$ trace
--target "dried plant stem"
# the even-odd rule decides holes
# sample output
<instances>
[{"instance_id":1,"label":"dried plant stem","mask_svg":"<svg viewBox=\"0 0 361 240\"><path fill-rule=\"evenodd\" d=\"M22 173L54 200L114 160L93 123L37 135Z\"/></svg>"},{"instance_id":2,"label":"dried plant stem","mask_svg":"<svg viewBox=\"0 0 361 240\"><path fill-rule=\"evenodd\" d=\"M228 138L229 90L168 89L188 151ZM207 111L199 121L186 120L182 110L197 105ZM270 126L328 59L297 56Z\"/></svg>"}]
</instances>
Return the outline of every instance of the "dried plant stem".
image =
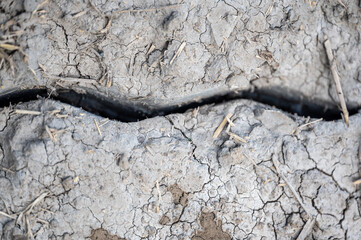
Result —
<instances>
[{"instance_id":1,"label":"dried plant stem","mask_svg":"<svg viewBox=\"0 0 361 240\"><path fill-rule=\"evenodd\" d=\"M344 96L341 85L339 76L337 72L337 67L335 59L333 55L331 45L327 35L325 35L325 40L324 45L326 49L327 56L329 60L331 72L335 83L337 92L341 105L341 106L343 113L345 122L348 126L349 122L349 115L345 101Z\"/></svg>"},{"instance_id":2,"label":"dried plant stem","mask_svg":"<svg viewBox=\"0 0 361 240\"><path fill-rule=\"evenodd\" d=\"M112 12L112 16L115 16L119 14L126 13L130 13L147 12L161 10L165 9L178 7L181 4L171 4L173 5L168 5L159 7L143 9L134 9L120 10L113 13Z\"/></svg>"},{"instance_id":3,"label":"dried plant stem","mask_svg":"<svg viewBox=\"0 0 361 240\"><path fill-rule=\"evenodd\" d=\"M314 217L312 218L310 218L306 223L303 228L303 229L297 238L297 240L303 240L307 238L311 233L316 221L316 218Z\"/></svg>"}]
</instances>

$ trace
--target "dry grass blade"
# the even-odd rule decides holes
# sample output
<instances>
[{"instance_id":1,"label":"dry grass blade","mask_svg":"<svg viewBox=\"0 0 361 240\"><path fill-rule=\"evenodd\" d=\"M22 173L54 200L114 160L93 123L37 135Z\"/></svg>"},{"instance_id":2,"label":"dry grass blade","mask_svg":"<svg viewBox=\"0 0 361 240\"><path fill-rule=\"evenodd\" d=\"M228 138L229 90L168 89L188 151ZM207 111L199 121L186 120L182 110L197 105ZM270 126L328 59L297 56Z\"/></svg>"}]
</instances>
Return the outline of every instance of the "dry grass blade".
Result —
<instances>
[{"instance_id":1,"label":"dry grass blade","mask_svg":"<svg viewBox=\"0 0 361 240\"><path fill-rule=\"evenodd\" d=\"M32 72L34 78L38 83L39 81L39 79L37 78L35 70L29 67L28 67L31 72Z\"/></svg>"},{"instance_id":2,"label":"dry grass blade","mask_svg":"<svg viewBox=\"0 0 361 240\"><path fill-rule=\"evenodd\" d=\"M151 147L147 145L146 147L145 145L145 147L152 156L156 155L155 154Z\"/></svg>"},{"instance_id":3,"label":"dry grass blade","mask_svg":"<svg viewBox=\"0 0 361 240\"><path fill-rule=\"evenodd\" d=\"M170 62L170 64L171 66L174 61L181 53L185 47L186 46L186 42L183 42L180 46L177 51L173 57Z\"/></svg>"},{"instance_id":4,"label":"dry grass blade","mask_svg":"<svg viewBox=\"0 0 361 240\"><path fill-rule=\"evenodd\" d=\"M31 230L31 227L30 222L28 216L25 216L26 227L27 231L27 237L28 239L32 239L33 240L34 238L34 236Z\"/></svg>"},{"instance_id":5,"label":"dry grass blade","mask_svg":"<svg viewBox=\"0 0 361 240\"><path fill-rule=\"evenodd\" d=\"M0 58L3 59L9 63L11 71L13 76L15 76L15 72L14 65L12 58L1 48L0 49Z\"/></svg>"},{"instance_id":6,"label":"dry grass blade","mask_svg":"<svg viewBox=\"0 0 361 240\"><path fill-rule=\"evenodd\" d=\"M49 116L53 116L60 113L62 111L57 109L55 110L47 112L51 115Z\"/></svg>"},{"instance_id":7,"label":"dry grass blade","mask_svg":"<svg viewBox=\"0 0 361 240\"><path fill-rule=\"evenodd\" d=\"M47 73L44 72L45 76L51 79L67 82L82 82L96 85L99 83L94 79L79 78L67 77L62 77L51 75Z\"/></svg>"},{"instance_id":8,"label":"dry grass blade","mask_svg":"<svg viewBox=\"0 0 361 240\"><path fill-rule=\"evenodd\" d=\"M228 119L233 115L230 113L228 113L226 117L223 120L216 130L213 135L213 139L216 139L220 134L224 128L228 121L227 122L227 117Z\"/></svg>"},{"instance_id":9,"label":"dry grass blade","mask_svg":"<svg viewBox=\"0 0 361 240\"><path fill-rule=\"evenodd\" d=\"M32 13L31 17L44 5L48 2L48 0L44 0L44 1L37 5L37 6Z\"/></svg>"},{"instance_id":10,"label":"dry grass blade","mask_svg":"<svg viewBox=\"0 0 361 240\"><path fill-rule=\"evenodd\" d=\"M24 215L29 215L35 206L39 203L47 196L48 196L49 193L47 192L45 192L41 194L31 203L22 211L20 213L18 217L16 222L18 222L18 220L22 219Z\"/></svg>"},{"instance_id":11,"label":"dry grass blade","mask_svg":"<svg viewBox=\"0 0 361 240\"><path fill-rule=\"evenodd\" d=\"M16 219L16 216L10 215L4 212L0 211L0 215L4 215L3 216L13 219Z\"/></svg>"},{"instance_id":12,"label":"dry grass blade","mask_svg":"<svg viewBox=\"0 0 361 240\"><path fill-rule=\"evenodd\" d=\"M43 193L36 198L32 203L27 206L23 212L27 213L31 213L32 209L39 203L47 196L48 196L49 193L47 192L45 192Z\"/></svg>"},{"instance_id":13,"label":"dry grass blade","mask_svg":"<svg viewBox=\"0 0 361 240\"><path fill-rule=\"evenodd\" d=\"M103 84L104 81L108 74L108 72L105 72L99 80L98 79L99 84Z\"/></svg>"},{"instance_id":14,"label":"dry grass blade","mask_svg":"<svg viewBox=\"0 0 361 240\"><path fill-rule=\"evenodd\" d=\"M156 182L156 187L158 194L158 199L156 208L157 214L160 210L160 203L162 200L160 189L158 179Z\"/></svg>"},{"instance_id":15,"label":"dry grass blade","mask_svg":"<svg viewBox=\"0 0 361 240\"><path fill-rule=\"evenodd\" d=\"M112 86L112 80L108 75L107 80L106 87L108 87L108 88Z\"/></svg>"},{"instance_id":16,"label":"dry grass blade","mask_svg":"<svg viewBox=\"0 0 361 240\"><path fill-rule=\"evenodd\" d=\"M109 28L111 27L112 19L111 17L108 17L108 21L104 29L100 30L100 33L104 33L108 32Z\"/></svg>"},{"instance_id":17,"label":"dry grass blade","mask_svg":"<svg viewBox=\"0 0 361 240\"><path fill-rule=\"evenodd\" d=\"M89 0L89 2L91 6L100 16L104 17L104 15L95 5L92 1L93 0Z\"/></svg>"},{"instance_id":18,"label":"dry grass blade","mask_svg":"<svg viewBox=\"0 0 361 240\"><path fill-rule=\"evenodd\" d=\"M273 8L274 2L272 2L272 5L270 5L265 14L265 16L268 16L272 10Z\"/></svg>"},{"instance_id":19,"label":"dry grass blade","mask_svg":"<svg viewBox=\"0 0 361 240\"><path fill-rule=\"evenodd\" d=\"M337 0L339 4L345 8L346 9L347 9L346 5L340 0Z\"/></svg>"},{"instance_id":20,"label":"dry grass blade","mask_svg":"<svg viewBox=\"0 0 361 240\"><path fill-rule=\"evenodd\" d=\"M228 135L238 142L245 143L247 143L247 141L239 136L231 132L227 132Z\"/></svg>"},{"instance_id":21,"label":"dry grass blade","mask_svg":"<svg viewBox=\"0 0 361 240\"><path fill-rule=\"evenodd\" d=\"M161 10L172 8L180 6L180 4L171 4L173 5L169 5L161 7L154 8L140 9L133 9L123 10L117 11L112 14L112 16L115 16L119 14L126 13L132 13L147 12Z\"/></svg>"},{"instance_id":22,"label":"dry grass blade","mask_svg":"<svg viewBox=\"0 0 361 240\"><path fill-rule=\"evenodd\" d=\"M258 168L258 166L256 162L255 162L253 158L252 158L242 150L242 154L257 168Z\"/></svg>"},{"instance_id":23,"label":"dry grass blade","mask_svg":"<svg viewBox=\"0 0 361 240\"><path fill-rule=\"evenodd\" d=\"M325 40L324 44L329 61L330 65L331 72L335 83L336 85L336 89L339 99L343 113L345 122L348 126L349 124L349 115L345 101L344 96L341 85L339 75L338 75L336 62L333 54L330 42L326 34L325 36Z\"/></svg>"},{"instance_id":24,"label":"dry grass blade","mask_svg":"<svg viewBox=\"0 0 361 240\"><path fill-rule=\"evenodd\" d=\"M233 122L230 118L226 116L227 122L228 122L230 127L234 127L235 125Z\"/></svg>"},{"instance_id":25,"label":"dry grass blade","mask_svg":"<svg viewBox=\"0 0 361 240\"><path fill-rule=\"evenodd\" d=\"M247 141L241 137L236 134L231 132L230 129L230 128L235 126L235 125L231 119L230 120L230 116L227 115L225 118L227 120L228 124L226 131L226 132L230 137L230 138L235 140L237 142L243 143L247 143Z\"/></svg>"},{"instance_id":26,"label":"dry grass blade","mask_svg":"<svg viewBox=\"0 0 361 240\"><path fill-rule=\"evenodd\" d=\"M298 129L302 129L307 126L314 124L323 120L323 118L319 118L321 119L318 119L314 121L312 121L310 122L299 126Z\"/></svg>"},{"instance_id":27,"label":"dry grass blade","mask_svg":"<svg viewBox=\"0 0 361 240\"><path fill-rule=\"evenodd\" d=\"M146 55L150 55L148 54L152 53L155 48L156 47L152 44L151 44L146 54Z\"/></svg>"},{"instance_id":28,"label":"dry grass blade","mask_svg":"<svg viewBox=\"0 0 361 240\"><path fill-rule=\"evenodd\" d=\"M38 64L39 66L43 72L46 72L46 70L45 66L39 63Z\"/></svg>"},{"instance_id":29,"label":"dry grass blade","mask_svg":"<svg viewBox=\"0 0 361 240\"><path fill-rule=\"evenodd\" d=\"M29 217L34 207L42 201L49 193L45 192L41 194L32 202L22 211L18 213L10 215L4 212L0 211L0 215L10 218L14 220L15 220L15 224L18 224L20 220L21 221L25 224L26 229L27 239L34 239L34 235L33 235ZM42 222L44 224L49 224L49 223L43 220L36 218L38 222Z\"/></svg>"},{"instance_id":30,"label":"dry grass blade","mask_svg":"<svg viewBox=\"0 0 361 240\"><path fill-rule=\"evenodd\" d=\"M281 173L280 174L281 178L284 180L294 195L301 206L310 217L312 216L309 211L303 203L302 199L300 197L294 188L290 183L286 177Z\"/></svg>"},{"instance_id":31,"label":"dry grass blade","mask_svg":"<svg viewBox=\"0 0 361 240\"><path fill-rule=\"evenodd\" d=\"M98 122L97 123L96 119L94 119L95 124L98 132L100 136L102 135Z\"/></svg>"},{"instance_id":32,"label":"dry grass blade","mask_svg":"<svg viewBox=\"0 0 361 240\"><path fill-rule=\"evenodd\" d=\"M311 213L305 205L304 205L302 200L298 193L297 193L295 189L288 180L285 176L281 171L279 168L280 164L280 162L274 157L272 158L273 164L274 166L278 175L282 178L289 188L301 206L310 218L312 218L313 217Z\"/></svg>"},{"instance_id":33,"label":"dry grass blade","mask_svg":"<svg viewBox=\"0 0 361 240\"><path fill-rule=\"evenodd\" d=\"M36 221L41 223L45 225L49 225L49 222L39 218L35 218Z\"/></svg>"},{"instance_id":34,"label":"dry grass blade","mask_svg":"<svg viewBox=\"0 0 361 240\"><path fill-rule=\"evenodd\" d=\"M303 240L307 238L311 233L316 221L316 218L312 217L314 218L311 218L307 221L298 237L297 236L297 240Z\"/></svg>"},{"instance_id":35,"label":"dry grass blade","mask_svg":"<svg viewBox=\"0 0 361 240\"><path fill-rule=\"evenodd\" d=\"M110 120L106 118L106 119L101 120L100 123L102 123L98 126L101 127L105 125L110 122Z\"/></svg>"},{"instance_id":36,"label":"dry grass blade","mask_svg":"<svg viewBox=\"0 0 361 240\"><path fill-rule=\"evenodd\" d=\"M76 176L73 181L74 185L75 184L79 182L79 176Z\"/></svg>"},{"instance_id":37,"label":"dry grass blade","mask_svg":"<svg viewBox=\"0 0 361 240\"><path fill-rule=\"evenodd\" d=\"M14 42L13 38L16 37L17 37L23 34L24 32L24 30L16 30L18 31L13 31L7 34L2 35L1 38L3 39L0 43L7 43L11 41L12 42ZM9 29L9 28L11 25L8 26L3 28L4 29Z\"/></svg>"},{"instance_id":38,"label":"dry grass blade","mask_svg":"<svg viewBox=\"0 0 361 240\"><path fill-rule=\"evenodd\" d=\"M58 118L65 118L69 117L69 114L56 114L55 116Z\"/></svg>"},{"instance_id":39,"label":"dry grass blade","mask_svg":"<svg viewBox=\"0 0 361 240\"><path fill-rule=\"evenodd\" d=\"M3 43L4 44L0 44L0 47L6 50L12 51L17 50L21 49L20 48L20 47L15 45Z\"/></svg>"},{"instance_id":40,"label":"dry grass blade","mask_svg":"<svg viewBox=\"0 0 361 240\"><path fill-rule=\"evenodd\" d=\"M13 174L15 174L15 172L7 168L1 167L0 165L0 170L1 170L12 173Z\"/></svg>"},{"instance_id":41,"label":"dry grass blade","mask_svg":"<svg viewBox=\"0 0 361 240\"><path fill-rule=\"evenodd\" d=\"M0 53L0 68L1 70L5 61L3 57L2 57Z\"/></svg>"},{"instance_id":42,"label":"dry grass blade","mask_svg":"<svg viewBox=\"0 0 361 240\"><path fill-rule=\"evenodd\" d=\"M71 17L73 18L78 18L82 16L87 13L87 10L82 10L84 11L79 12L76 14Z\"/></svg>"},{"instance_id":43,"label":"dry grass blade","mask_svg":"<svg viewBox=\"0 0 361 240\"><path fill-rule=\"evenodd\" d=\"M291 132L291 135L296 134L296 136L298 132L308 126L319 122L323 120L323 118L319 118L321 119L318 119L314 121L309 122L299 126Z\"/></svg>"},{"instance_id":44,"label":"dry grass blade","mask_svg":"<svg viewBox=\"0 0 361 240\"><path fill-rule=\"evenodd\" d=\"M46 124L45 126L46 132L47 132L50 138L53 142L56 142L56 140L52 133L50 129Z\"/></svg>"}]
</instances>

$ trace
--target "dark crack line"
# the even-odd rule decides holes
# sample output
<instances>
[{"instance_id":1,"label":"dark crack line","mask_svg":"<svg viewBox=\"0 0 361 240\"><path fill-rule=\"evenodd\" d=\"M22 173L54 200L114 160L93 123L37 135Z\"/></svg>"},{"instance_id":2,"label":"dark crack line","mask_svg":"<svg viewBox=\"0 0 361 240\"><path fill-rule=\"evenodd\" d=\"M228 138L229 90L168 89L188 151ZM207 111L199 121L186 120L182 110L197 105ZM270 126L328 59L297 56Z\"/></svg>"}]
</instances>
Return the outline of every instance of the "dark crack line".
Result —
<instances>
[{"instance_id":1,"label":"dark crack line","mask_svg":"<svg viewBox=\"0 0 361 240\"><path fill-rule=\"evenodd\" d=\"M327 121L337 120L341 119L341 112L333 103L319 101L311 102L307 100L300 93L284 94L286 91L267 89L259 89L225 93L203 98L193 98L195 100L171 105L157 105L142 101L125 99L121 100L115 99L91 92L81 93L68 89L60 89L52 90L45 88L36 88L32 89L14 90L0 94L0 108L8 107L21 102L27 102L36 100L40 97L53 99L76 107L80 107L85 110L94 114L111 119L126 122L135 122L150 118L177 113L183 113L188 110L209 104L220 104L229 101L240 99L246 99L271 106L275 107L291 114L297 114L300 116L316 118L322 118ZM355 114L360 110L356 108L349 108L350 115Z\"/></svg>"}]
</instances>

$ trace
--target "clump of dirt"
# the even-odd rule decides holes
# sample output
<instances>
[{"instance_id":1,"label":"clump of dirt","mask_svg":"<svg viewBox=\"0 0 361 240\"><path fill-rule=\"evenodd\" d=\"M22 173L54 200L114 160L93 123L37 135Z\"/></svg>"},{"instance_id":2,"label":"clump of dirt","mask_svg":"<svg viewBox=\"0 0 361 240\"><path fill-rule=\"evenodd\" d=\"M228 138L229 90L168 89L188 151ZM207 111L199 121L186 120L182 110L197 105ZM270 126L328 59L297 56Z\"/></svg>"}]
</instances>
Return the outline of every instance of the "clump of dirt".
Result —
<instances>
[{"instance_id":1,"label":"clump of dirt","mask_svg":"<svg viewBox=\"0 0 361 240\"><path fill-rule=\"evenodd\" d=\"M98 229L92 230L92 234L90 238L92 240L126 240L125 238L121 238L115 235L111 235L107 230L100 228Z\"/></svg>"},{"instance_id":2,"label":"clump of dirt","mask_svg":"<svg viewBox=\"0 0 361 240\"><path fill-rule=\"evenodd\" d=\"M222 223L220 220L216 221L215 218L215 214L213 213L202 212L201 216L200 217L200 223L203 229L203 231L198 231L192 238L192 240L205 240L203 239L212 240L227 240L231 239L231 236L227 233L222 230Z\"/></svg>"},{"instance_id":3,"label":"clump of dirt","mask_svg":"<svg viewBox=\"0 0 361 240\"><path fill-rule=\"evenodd\" d=\"M168 224L170 222L170 218L168 216L164 215L163 215L161 219L159 220L159 224L164 225Z\"/></svg>"},{"instance_id":4,"label":"clump of dirt","mask_svg":"<svg viewBox=\"0 0 361 240\"><path fill-rule=\"evenodd\" d=\"M169 186L168 189L171 192L174 204L181 204L183 207L187 205L188 201L188 194L181 189L177 184L176 184Z\"/></svg>"}]
</instances>

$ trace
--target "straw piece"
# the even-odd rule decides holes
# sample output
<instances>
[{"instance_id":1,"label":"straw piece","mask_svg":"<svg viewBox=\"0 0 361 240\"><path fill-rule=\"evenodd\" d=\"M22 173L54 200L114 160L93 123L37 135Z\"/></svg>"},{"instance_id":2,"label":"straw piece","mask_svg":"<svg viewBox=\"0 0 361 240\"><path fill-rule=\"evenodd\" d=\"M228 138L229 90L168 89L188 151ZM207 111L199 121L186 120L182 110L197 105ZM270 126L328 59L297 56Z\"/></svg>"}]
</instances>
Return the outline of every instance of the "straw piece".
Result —
<instances>
[{"instance_id":1,"label":"straw piece","mask_svg":"<svg viewBox=\"0 0 361 240\"><path fill-rule=\"evenodd\" d=\"M227 122L228 122L227 119L228 118L229 120L232 115L231 113L228 113L226 117L223 120L216 130L213 135L213 139L216 139L220 134L224 128Z\"/></svg>"},{"instance_id":2,"label":"straw piece","mask_svg":"<svg viewBox=\"0 0 361 240\"><path fill-rule=\"evenodd\" d=\"M112 16L115 16L119 14L126 13L132 13L147 12L161 10L171 8L177 7L182 4L171 4L173 5L169 5L160 7L153 8L141 9L136 9L120 10L113 13L112 12Z\"/></svg>"},{"instance_id":3,"label":"straw piece","mask_svg":"<svg viewBox=\"0 0 361 240\"><path fill-rule=\"evenodd\" d=\"M35 115L40 115L41 113L42 112L29 110L16 109L15 108L14 113L18 114L22 114Z\"/></svg>"},{"instance_id":4,"label":"straw piece","mask_svg":"<svg viewBox=\"0 0 361 240\"><path fill-rule=\"evenodd\" d=\"M95 124L98 132L100 136L102 135L98 122L97 123L96 119L94 119Z\"/></svg>"},{"instance_id":5,"label":"straw piece","mask_svg":"<svg viewBox=\"0 0 361 240\"><path fill-rule=\"evenodd\" d=\"M329 60L330 65L330 69L335 83L336 84L336 88L339 99L343 113L344 119L346 124L349 125L349 115L345 101L344 96L341 85L339 76L337 72L337 67L336 63L332 50L330 42L327 36L327 35L324 36L325 40L324 45L326 49L327 56Z\"/></svg>"},{"instance_id":6,"label":"straw piece","mask_svg":"<svg viewBox=\"0 0 361 240\"><path fill-rule=\"evenodd\" d=\"M48 134L50 138L53 142L56 142L56 140L50 129L47 125L45 125L45 129Z\"/></svg>"},{"instance_id":7,"label":"straw piece","mask_svg":"<svg viewBox=\"0 0 361 240\"><path fill-rule=\"evenodd\" d=\"M353 181L353 185L354 184L356 185L361 184L361 177L360 179Z\"/></svg>"},{"instance_id":8,"label":"straw piece","mask_svg":"<svg viewBox=\"0 0 361 240\"><path fill-rule=\"evenodd\" d=\"M307 221L298 237L297 236L297 240L303 240L307 238L311 233L316 221L316 218L312 217L314 218L311 218Z\"/></svg>"},{"instance_id":9,"label":"straw piece","mask_svg":"<svg viewBox=\"0 0 361 240\"><path fill-rule=\"evenodd\" d=\"M177 51L173 57L170 62L170 64L171 66L174 61L181 53L185 47L186 46L186 42L183 42L180 46Z\"/></svg>"}]
</instances>

